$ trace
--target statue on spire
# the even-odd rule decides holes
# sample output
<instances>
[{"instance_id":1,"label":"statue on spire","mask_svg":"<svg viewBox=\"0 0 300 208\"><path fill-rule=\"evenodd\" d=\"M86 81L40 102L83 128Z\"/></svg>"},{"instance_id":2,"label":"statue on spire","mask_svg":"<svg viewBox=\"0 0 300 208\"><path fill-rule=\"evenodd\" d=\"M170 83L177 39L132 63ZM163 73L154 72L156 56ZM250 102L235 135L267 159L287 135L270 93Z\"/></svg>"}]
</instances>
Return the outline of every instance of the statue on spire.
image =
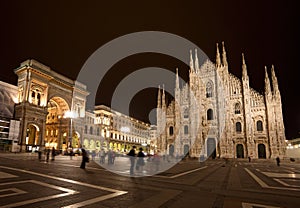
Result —
<instances>
[{"instance_id":1,"label":"statue on spire","mask_svg":"<svg viewBox=\"0 0 300 208\"><path fill-rule=\"evenodd\" d=\"M178 68L176 68L176 89L179 89L179 81Z\"/></svg>"},{"instance_id":2,"label":"statue on spire","mask_svg":"<svg viewBox=\"0 0 300 208\"><path fill-rule=\"evenodd\" d=\"M228 64L226 54L225 45L223 40L222 43L222 47L223 45L222 52L223 52L222 55L222 61L224 66L228 66Z\"/></svg>"},{"instance_id":3,"label":"statue on spire","mask_svg":"<svg viewBox=\"0 0 300 208\"><path fill-rule=\"evenodd\" d=\"M280 94L279 91L277 78L275 74L274 65L272 65L271 70L272 81L273 91L274 95L276 95Z\"/></svg>"},{"instance_id":4,"label":"statue on spire","mask_svg":"<svg viewBox=\"0 0 300 208\"><path fill-rule=\"evenodd\" d=\"M199 70L199 62L197 52L197 47L195 50L195 67L197 73Z\"/></svg>"},{"instance_id":5,"label":"statue on spire","mask_svg":"<svg viewBox=\"0 0 300 208\"><path fill-rule=\"evenodd\" d=\"M190 50L190 68L193 73L194 70L194 63L192 54L192 50Z\"/></svg>"},{"instance_id":6,"label":"statue on spire","mask_svg":"<svg viewBox=\"0 0 300 208\"><path fill-rule=\"evenodd\" d=\"M247 72L247 67L245 62L244 53L242 53L242 78L245 79L248 77Z\"/></svg>"},{"instance_id":7,"label":"statue on spire","mask_svg":"<svg viewBox=\"0 0 300 208\"><path fill-rule=\"evenodd\" d=\"M161 108L161 95L160 84L158 87L158 91L157 104L157 108Z\"/></svg>"},{"instance_id":8,"label":"statue on spire","mask_svg":"<svg viewBox=\"0 0 300 208\"><path fill-rule=\"evenodd\" d=\"M218 43L216 43L216 63L217 67L221 66L221 62L219 50L218 45Z\"/></svg>"},{"instance_id":9,"label":"statue on spire","mask_svg":"<svg viewBox=\"0 0 300 208\"><path fill-rule=\"evenodd\" d=\"M271 92L270 82L269 79L267 71L267 67L265 65L265 95L269 95Z\"/></svg>"}]
</instances>

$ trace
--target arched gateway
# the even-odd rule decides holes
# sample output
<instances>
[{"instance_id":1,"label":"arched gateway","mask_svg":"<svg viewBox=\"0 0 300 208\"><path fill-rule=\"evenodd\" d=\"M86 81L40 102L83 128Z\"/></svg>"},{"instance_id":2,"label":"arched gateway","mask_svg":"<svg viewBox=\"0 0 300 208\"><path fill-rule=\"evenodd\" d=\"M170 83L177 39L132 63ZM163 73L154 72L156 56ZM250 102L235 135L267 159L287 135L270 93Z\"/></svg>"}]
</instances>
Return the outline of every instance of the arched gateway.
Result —
<instances>
[{"instance_id":1,"label":"arched gateway","mask_svg":"<svg viewBox=\"0 0 300 208\"><path fill-rule=\"evenodd\" d=\"M85 109L86 97L88 94L86 86L76 81L74 81L53 71L48 67L34 60L26 60L19 65L21 66L14 70L18 77L18 101L15 107L15 117L21 121L19 144L21 147L21 151L31 151L33 147L37 149L44 146L47 148L54 147L57 149L63 149L67 148L68 144L71 146L71 141L74 135L76 136L75 129L81 135L83 130L81 119L82 120L85 114ZM66 112L72 112L71 116L67 116Z\"/></svg>"}]
</instances>

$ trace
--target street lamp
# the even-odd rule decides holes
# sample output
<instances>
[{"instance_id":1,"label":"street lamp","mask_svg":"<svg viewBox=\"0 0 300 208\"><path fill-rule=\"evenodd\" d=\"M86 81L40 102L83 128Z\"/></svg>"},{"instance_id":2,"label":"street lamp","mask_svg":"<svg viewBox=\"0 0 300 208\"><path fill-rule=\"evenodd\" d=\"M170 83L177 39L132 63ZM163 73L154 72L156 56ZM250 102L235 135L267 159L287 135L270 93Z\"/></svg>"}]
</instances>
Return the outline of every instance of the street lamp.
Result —
<instances>
[{"instance_id":1,"label":"street lamp","mask_svg":"<svg viewBox=\"0 0 300 208\"><path fill-rule=\"evenodd\" d=\"M64 117L65 118L70 118L70 126L69 131L70 129L69 134L69 143L68 147L71 148L72 148L72 139L73 135L72 130L72 122L73 118L76 118L75 114L73 113L75 112L70 111L66 111Z\"/></svg>"}]
</instances>

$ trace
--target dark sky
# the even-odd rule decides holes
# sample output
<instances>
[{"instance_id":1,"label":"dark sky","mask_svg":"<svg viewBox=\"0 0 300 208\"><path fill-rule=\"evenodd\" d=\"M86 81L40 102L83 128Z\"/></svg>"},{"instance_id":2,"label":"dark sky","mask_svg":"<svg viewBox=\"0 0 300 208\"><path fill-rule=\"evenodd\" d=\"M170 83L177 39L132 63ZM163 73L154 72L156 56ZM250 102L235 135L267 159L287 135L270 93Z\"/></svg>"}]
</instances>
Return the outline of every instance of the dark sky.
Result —
<instances>
[{"instance_id":1,"label":"dark sky","mask_svg":"<svg viewBox=\"0 0 300 208\"><path fill-rule=\"evenodd\" d=\"M241 52L245 53L251 87L260 92L264 92L264 65L270 66L274 64L282 97L284 119L287 139L299 137L300 125L300 109L297 104L300 98L299 87L299 60L297 51L299 44L299 23L297 1L279 1L275 0L251 1L153 1L125 1L83 1L78 2L70 1L0 1L0 18L1 24L0 43L0 80L16 84L16 76L12 71L23 61L29 58L35 59L49 66L56 71L74 79L89 56L102 45L120 36L130 33L142 31L162 31L175 34L190 40L201 48L211 60L215 59L215 43L225 41L230 72L241 78ZM140 68L153 66L165 68L174 71L177 66L180 70L180 74L185 80L187 77L188 67L180 61L166 55L143 53L128 57L115 64L111 69L98 89L97 103L110 105L112 94L118 83L127 75ZM132 100L130 108L131 116L147 121L149 111L156 106L156 98L157 88L148 88L140 91Z\"/></svg>"}]
</instances>

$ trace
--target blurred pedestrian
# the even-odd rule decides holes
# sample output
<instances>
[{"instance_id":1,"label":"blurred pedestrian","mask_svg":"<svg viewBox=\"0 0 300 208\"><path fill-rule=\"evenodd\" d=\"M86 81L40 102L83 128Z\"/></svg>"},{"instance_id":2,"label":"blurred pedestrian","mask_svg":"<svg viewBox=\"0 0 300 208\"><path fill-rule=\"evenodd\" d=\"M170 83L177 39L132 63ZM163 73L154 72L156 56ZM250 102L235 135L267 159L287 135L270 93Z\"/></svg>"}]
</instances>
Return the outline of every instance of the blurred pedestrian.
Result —
<instances>
[{"instance_id":1,"label":"blurred pedestrian","mask_svg":"<svg viewBox=\"0 0 300 208\"><path fill-rule=\"evenodd\" d=\"M129 155L130 163L131 163L130 170L130 175L134 175L134 170L135 160L136 154L135 152L136 146L133 146L132 148L127 155L128 157Z\"/></svg>"},{"instance_id":2,"label":"blurred pedestrian","mask_svg":"<svg viewBox=\"0 0 300 208\"><path fill-rule=\"evenodd\" d=\"M142 172L143 170L143 166L145 165L145 161L144 160L145 154L143 152L143 148L141 148L143 147L139 148L139 153L138 151L137 158L138 158L137 161L136 166L136 170L138 170Z\"/></svg>"},{"instance_id":3,"label":"blurred pedestrian","mask_svg":"<svg viewBox=\"0 0 300 208\"><path fill-rule=\"evenodd\" d=\"M46 162L50 161L49 160L50 153L50 149L46 149Z\"/></svg>"},{"instance_id":4,"label":"blurred pedestrian","mask_svg":"<svg viewBox=\"0 0 300 208\"><path fill-rule=\"evenodd\" d=\"M96 152L94 151L92 151L92 160L95 160L96 154Z\"/></svg>"},{"instance_id":5,"label":"blurred pedestrian","mask_svg":"<svg viewBox=\"0 0 300 208\"><path fill-rule=\"evenodd\" d=\"M251 162L251 158L252 157L248 156L248 161Z\"/></svg>"},{"instance_id":6,"label":"blurred pedestrian","mask_svg":"<svg viewBox=\"0 0 300 208\"><path fill-rule=\"evenodd\" d=\"M278 155L276 158L277 167L278 166L280 166L280 159Z\"/></svg>"},{"instance_id":7,"label":"blurred pedestrian","mask_svg":"<svg viewBox=\"0 0 300 208\"><path fill-rule=\"evenodd\" d=\"M42 153L40 148L38 151L38 157L39 161L41 161Z\"/></svg>"},{"instance_id":8,"label":"blurred pedestrian","mask_svg":"<svg viewBox=\"0 0 300 208\"><path fill-rule=\"evenodd\" d=\"M103 148L102 147L99 153L100 159L100 164L104 164L105 162L105 152Z\"/></svg>"},{"instance_id":9,"label":"blurred pedestrian","mask_svg":"<svg viewBox=\"0 0 300 208\"><path fill-rule=\"evenodd\" d=\"M116 156L116 152L114 151L112 151L111 160L111 164L114 164L115 158Z\"/></svg>"},{"instance_id":10,"label":"blurred pedestrian","mask_svg":"<svg viewBox=\"0 0 300 208\"><path fill-rule=\"evenodd\" d=\"M51 156L51 160L54 161L55 159L56 151L55 153L55 149L56 148L52 147Z\"/></svg>"},{"instance_id":11,"label":"blurred pedestrian","mask_svg":"<svg viewBox=\"0 0 300 208\"><path fill-rule=\"evenodd\" d=\"M113 152L110 148L107 154L108 156L108 165L112 164L112 162Z\"/></svg>"},{"instance_id":12,"label":"blurred pedestrian","mask_svg":"<svg viewBox=\"0 0 300 208\"><path fill-rule=\"evenodd\" d=\"M69 153L70 157L70 159L71 161L73 156L74 152L73 154L73 149L71 149Z\"/></svg>"},{"instance_id":13,"label":"blurred pedestrian","mask_svg":"<svg viewBox=\"0 0 300 208\"><path fill-rule=\"evenodd\" d=\"M86 151L84 150L86 149L82 149L82 161L80 167L81 169L85 169L86 165L86 163L90 162L89 161L89 158Z\"/></svg>"},{"instance_id":14,"label":"blurred pedestrian","mask_svg":"<svg viewBox=\"0 0 300 208\"><path fill-rule=\"evenodd\" d=\"M159 169L161 157L160 152L158 149L157 151L153 156L153 161L155 165L155 171L157 172Z\"/></svg>"}]
</instances>

